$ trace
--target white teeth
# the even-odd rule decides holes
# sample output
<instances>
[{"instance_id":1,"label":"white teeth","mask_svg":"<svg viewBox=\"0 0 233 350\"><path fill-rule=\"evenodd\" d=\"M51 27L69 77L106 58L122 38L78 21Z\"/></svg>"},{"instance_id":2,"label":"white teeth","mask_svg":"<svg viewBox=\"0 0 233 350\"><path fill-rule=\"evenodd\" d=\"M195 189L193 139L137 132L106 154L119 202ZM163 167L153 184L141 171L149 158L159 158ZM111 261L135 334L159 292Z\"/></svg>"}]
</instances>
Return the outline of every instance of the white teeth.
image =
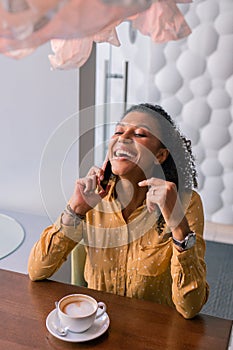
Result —
<instances>
[{"instance_id":1,"label":"white teeth","mask_svg":"<svg viewBox=\"0 0 233 350\"><path fill-rule=\"evenodd\" d=\"M135 156L135 155L125 150L119 150L121 149L117 150L114 152L114 153L116 157L126 157L131 158Z\"/></svg>"}]
</instances>

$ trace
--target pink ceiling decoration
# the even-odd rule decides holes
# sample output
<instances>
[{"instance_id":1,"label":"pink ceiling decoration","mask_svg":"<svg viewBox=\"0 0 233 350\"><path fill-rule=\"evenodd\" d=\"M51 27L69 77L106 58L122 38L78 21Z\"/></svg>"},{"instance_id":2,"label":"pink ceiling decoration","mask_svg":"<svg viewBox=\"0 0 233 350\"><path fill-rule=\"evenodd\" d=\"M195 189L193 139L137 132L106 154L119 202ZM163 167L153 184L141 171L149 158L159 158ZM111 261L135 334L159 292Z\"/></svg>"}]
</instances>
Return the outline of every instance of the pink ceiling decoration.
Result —
<instances>
[{"instance_id":1,"label":"pink ceiling decoration","mask_svg":"<svg viewBox=\"0 0 233 350\"><path fill-rule=\"evenodd\" d=\"M0 52L17 60L31 54L38 46L50 41L53 54L49 55L50 62L53 68L60 69L69 69L81 67L87 60L91 52L93 42L107 42L116 46L121 45L117 36L116 28L122 21L131 21L133 27L145 35L149 35L153 41L158 43L181 39L191 33L190 29L176 3L188 3L192 0L94 0L0 0Z\"/></svg>"}]
</instances>

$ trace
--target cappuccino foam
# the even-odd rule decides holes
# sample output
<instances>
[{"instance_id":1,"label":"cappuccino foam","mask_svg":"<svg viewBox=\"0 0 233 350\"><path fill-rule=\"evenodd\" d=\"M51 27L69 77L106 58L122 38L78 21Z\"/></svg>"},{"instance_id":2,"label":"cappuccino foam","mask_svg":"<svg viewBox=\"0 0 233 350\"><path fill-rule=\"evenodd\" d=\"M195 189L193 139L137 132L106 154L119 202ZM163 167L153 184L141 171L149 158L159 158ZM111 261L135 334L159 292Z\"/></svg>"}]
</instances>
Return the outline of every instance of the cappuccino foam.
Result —
<instances>
[{"instance_id":1,"label":"cappuccino foam","mask_svg":"<svg viewBox=\"0 0 233 350\"><path fill-rule=\"evenodd\" d=\"M63 312L72 317L82 317L87 316L91 314L95 311L95 306L90 302L86 300L76 300L78 301L73 301L64 305L63 309L62 310Z\"/></svg>"}]
</instances>

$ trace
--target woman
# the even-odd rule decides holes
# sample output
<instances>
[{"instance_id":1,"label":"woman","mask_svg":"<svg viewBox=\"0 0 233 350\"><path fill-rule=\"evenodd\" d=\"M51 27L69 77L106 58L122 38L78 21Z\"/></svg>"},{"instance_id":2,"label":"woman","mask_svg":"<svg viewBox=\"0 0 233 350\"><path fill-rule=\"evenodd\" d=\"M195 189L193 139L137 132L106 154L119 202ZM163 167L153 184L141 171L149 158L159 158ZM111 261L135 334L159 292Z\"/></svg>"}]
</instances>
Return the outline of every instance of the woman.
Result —
<instances>
[{"instance_id":1,"label":"woman","mask_svg":"<svg viewBox=\"0 0 233 350\"><path fill-rule=\"evenodd\" d=\"M55 224L44 230L39 241L33 247L29 260L29 275L32 280L38 280L50 277L61 265L66 260L67 256L80 240L85 240L86 258L84 276L88 287L121 295L149 300L175 307L184 318L192 318L200 311L208 297L208 285L206 281L206 268L204 260L205 244L202 236L204 223L202 203L199 195L193 189L196 185L196 173L190 143L179 132L171 118L161 107L148 104L140 104L130 108L117 125L109 144L107 164L101 169L94 166L85 178L77 179L74 191L66 208Z\"/></svg>"}]
</instances>

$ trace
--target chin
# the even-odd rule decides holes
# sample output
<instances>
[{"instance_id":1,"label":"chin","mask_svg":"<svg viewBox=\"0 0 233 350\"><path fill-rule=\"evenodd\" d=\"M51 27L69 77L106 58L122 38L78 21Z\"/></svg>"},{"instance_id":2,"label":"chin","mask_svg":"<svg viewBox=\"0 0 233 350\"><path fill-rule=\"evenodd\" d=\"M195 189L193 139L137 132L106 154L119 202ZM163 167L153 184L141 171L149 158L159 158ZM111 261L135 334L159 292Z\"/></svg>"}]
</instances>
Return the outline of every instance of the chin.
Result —
<instances>
[{"instance_id":1,"label":"chin","mask_svg":"<svg viewBox=\"0 0 233 350\"><path fill-rule=\"evenodd\" d=\"M117 169L112 169L112 173L117 176L123 176L128 174L129 173L131 172L126 170L120 169L115 168Z\"/></svg>"},{"instance_id":2,"label":"chin","mask_svg":"<svg viewBox=\"0 0 233 350\"><path fill-rule=\"evenodd\" d=\"M120 176L127 175L127 174L132 172L133 171L133 167L120 165L118 166L114 166L114 164L112 164L112 171L114 175Z\"/></svg>"},{"instance_id":3,"label":"chin","mask_svg":"<svg viewBox=\"0 0 233 350\"><path fill-rule=\"evenodd\" d=\"M130 164L124 164L116 166L114 163L112 166L112 172L113 174L121 177L123 176L127 176L127 177L131 176L132 178L135 177L136 174L138 174L139 170L137 166L134 164L130 166Z\"/></svg>"}]
</instances>

